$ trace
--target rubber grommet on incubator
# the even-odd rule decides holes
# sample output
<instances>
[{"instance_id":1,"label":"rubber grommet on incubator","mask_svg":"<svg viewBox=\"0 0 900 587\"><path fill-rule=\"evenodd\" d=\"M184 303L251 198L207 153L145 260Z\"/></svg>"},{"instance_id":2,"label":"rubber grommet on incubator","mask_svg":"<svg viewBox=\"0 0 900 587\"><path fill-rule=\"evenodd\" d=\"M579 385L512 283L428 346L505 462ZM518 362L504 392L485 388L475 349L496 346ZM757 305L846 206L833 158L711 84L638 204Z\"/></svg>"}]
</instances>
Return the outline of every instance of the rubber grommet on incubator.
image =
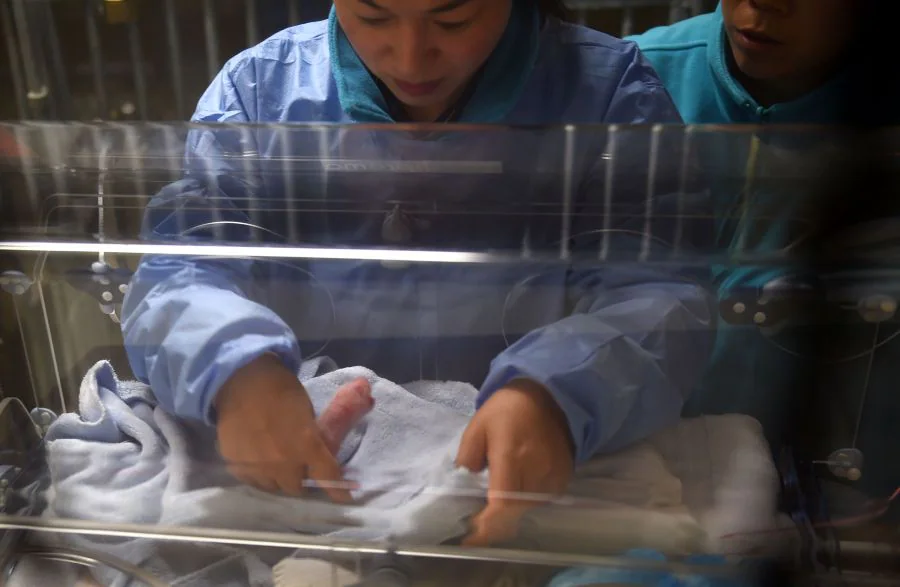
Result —
<instances>
[{"instance_id":1,"label":"rubber grommet on incubator","mask_svg":"<svg viewBox=\"0 0 900 587\"><path fill-rule=\"evenodd\" d=\"M898 308L898 304L897 300L890 296L881 294L875 294L860 299L858 303L858 311L863 320L869 323L878 323L890 320L895 316Z\"/></svg>"},{"instance_id":2,"label":"rubber grommet on incubator","mask_svg":"<svg viewBox=\"0 0 900 587\"><path fill-rule=\"evenodd\" d=\"M857 481L861 478L863 469L864 459L863 453L859 449L853 448L846 448L837 450L831 453L826 461L817 461L818 463L827 465L830 472L836 477L852 481Z\"/></svg>"},{"instance_id":3,"label":"rubber grommet on incubator","mask_svg":"<svg viewBox=\"0 0 900 587\"><path fill-rule=\"evenodd\" d=\"M29 277L23 273L18 271L6 271L0 274L0 289L12 295L18 296L26 293L33 283Z\"/></svg>"}]
</instances>

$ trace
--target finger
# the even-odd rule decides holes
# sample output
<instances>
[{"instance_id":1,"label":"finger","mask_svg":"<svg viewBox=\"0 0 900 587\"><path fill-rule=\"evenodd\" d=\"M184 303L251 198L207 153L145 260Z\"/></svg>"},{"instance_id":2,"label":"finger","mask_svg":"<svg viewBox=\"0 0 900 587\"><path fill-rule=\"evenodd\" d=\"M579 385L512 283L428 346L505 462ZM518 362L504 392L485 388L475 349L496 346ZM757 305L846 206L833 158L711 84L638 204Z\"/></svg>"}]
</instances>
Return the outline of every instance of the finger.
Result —
<instances>
[{"instance_id":1,"label":"finger","mask_svg":"<svg viewBox=\"0 0 900 587\"><path fill-rule=\"evenodd\" d=\"M469 546L485 546L514 538L518 531L519 520L533 505L530 500L520 497L524 487L524 479L518 468L507 459L497 458L492 460L492 467L489 471L488 505L472 520L472 532L463 543Z\"/></svg>"},{"instance_id":2,"label":"finger","mask_svg":"<svg viewBox=\"0 0 900 587\"><path fill-rule=\"evenodd\" d=\"M494 506L498 507L516 498L523 486L523 478L518 466L508 458L492 455L488 479L488 506Z\"/></svg>"},{"instance_id":3,"label":"finger","mask_svg":"<svg viewBox=\"0 0 900 587\"><path fill-rule=\"evenodd\" d=\"M462 467L474 472L480 472L486 467L487 463L486 455L487 447L487 441L486 432L477 418L472 420L462 436L456 460L457 467Z\"/></svg>"},{"instance_id":4,"label":"finger","mask_svg":"<svg viewBox=\"0 0 900 587\"><path fill-rule=\"evenodd\" d=\"M303 466L289 466L285 465L278 468L278 470L273 472L273 477L276 481L280 491L287 495L298 497L304 495L306 488L306 468Z\"/></svg>"},{"instance_id":5,"label":"finger","mask_svg":"<svg viewBox=\"0 0 900 587\"><path fill-rule=\"evenodd\" d=\"M275 477L268 472L258 467L252 467L245 465L230 465L228 468L229 473L239 481L249 486L271 493L279 493L279 486L275 479Z\"/></svg>"},{"instance_id":6,"label":"finger","mask_svg":"<svg viewBox=\"0 0 900 587\"><path fill-rule=\"evenodd\" d=\"M482 547L489 546L499 543L511 541L517 537L521 515L512 508L507 507L489 506L471 521L471 532L462 542L463 546Z\"/></svg>"},{"instance_id":7,"label":"finger","mask_svg":"<svg viewBox=\"0 0 900 587\"><path fill-rule=\"evenodd\" d=\"M250 484L260 490L275 494L279 493L282 490L274 477L262 476L256 476Z\"/></svg>"},{"instance_id":8,"label":"finger","mask_svg":"<svg viewBox=\"0 0 900 587\"><path fill-rule=\"evenodd\" d=\"M268 477L260 467L256 466L252 466L245 463L235 463L233 462L228 464L227 469L230 475L242 483L253 486L259 486L258 480L265 479Z\"/></svg>"},{"instance_id":9,"label":"finger","mask_svg":"<svg viewBox=\"0 0 900 587\"><path fill-rule=\"evenodd\" d=\"M366 379L361 378L339 388L332 400L319 417L317 422L328 449L336 456L345 437L374 406L374 401L371 394L371 387Z\"/></svg>"},{"instance_id":10,"label":"finger","mask_svg":"<svg viewBox=\"0 0 900 587\"><path fill-rule=\"evenodd\" d=\"M352 501L352 497L343 478L341 468L337 461L327 447L322 443L319 449L315 451L315 458L309 460L308 471L308 477L316 483L329 497L333 501L337 503L348 503Z\"/></svg>"},{"instance_id":11,"label":"finger","mask_svg":"<svg viewBox=\"0 0 900 587\"><path fill-rule=\"evenodd\" d=\"M485 507L471 522L471 532L462 543L467 546L487 546L512 540L517 537L521 521L527 512L535 506L529 501L505 499L501 501L496 500Z\"/></svg>"},{"instance_id":12,"label":"finger","mask_svg":"<svg viewBox=\"0 0 900 587\"><path fill-rule=\"evenodd\" d=\"M253 476L247 467L240 465L229 464L227 468L230 475L244 484L253 485Z\"/></svg>"}]
</instances>

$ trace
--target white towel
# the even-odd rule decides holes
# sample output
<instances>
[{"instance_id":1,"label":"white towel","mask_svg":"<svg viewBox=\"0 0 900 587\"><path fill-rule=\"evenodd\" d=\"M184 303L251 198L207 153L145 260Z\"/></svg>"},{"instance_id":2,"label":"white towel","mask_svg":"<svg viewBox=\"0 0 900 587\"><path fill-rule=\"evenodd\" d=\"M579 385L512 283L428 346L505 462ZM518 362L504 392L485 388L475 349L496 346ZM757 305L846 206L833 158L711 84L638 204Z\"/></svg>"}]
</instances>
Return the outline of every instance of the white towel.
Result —
<instances>
[{"instance_id":1,"label":"white towel","mask_svg":"<svg viewBox=\"0 0 900 587\"><path fill-rule=\"evenodd\" d=\"M273 572L274 582L274 587L350 587L359 582L360 578L357 574L335 564L320 560L312 559L288 558L276 565Z\"/></svg>"},{"instance_id":2,"label":"white towel","mask_svg":"<svg viewBox=\"0 0 900 587\"><path fill-rule=\"evenodd\" d=\"M46 516L106 522L223 528L233 530L326 534L342 539L383 540L391 537L399 541L435 544L465 533L465 518L483 502L471 492L484 486L483 476L454 469L453 460L458 437L471 416L476 390L468 385L455 383L433 384L421 383L405 389L361 368L343 369L304 381L317 412L323 410L339 386L363 376L370 381L377 406L344 441L338 457L363 487L351 508L315 499L298 499L275 496L240 485L229 476L215 448L215 430L202 424L182 421L162 411L146 385L118 381L109 363L101 362L91 369L82 383L78 414L64 414L47 430L47 456L51 479ZM118 540L73 536L65 538L74 546L99 549L154 571L162 580L183 585L271 585L271 568L285 554L277 552L123 539ZM99 578L104 584L127 585L123 578L101 571ZM465 490L468 495L458 496L454 490Z\"/></svg>"},{"instance_id":3,"label":"white towel","mask_svg":"<svg viewBox=\"0 0 900 587\"><path fill-rule=\"evenodd\" d=\"M62 415L47 433L51 485L46 516L99 521L332 535L341 539L382 540L391 537L400 543L437 544L465 534L467 518L482 508L486 477L455 469L454 459L459 439L473 412L476 390L467 384L424 382L402 387L360 368L343 369L304 381L317 412L321 412L339 386L362 376L371 382L376 407L345 441L338 456L363 486L353 507L339 506L319 500L283 498L241 486L229 477L215 449L215 431L201 424L180 421L160 410L146 385L118 382L109 364L100 362L85 377L79 402L80 413ZM603 456L580 468L570 490L575 505L551 505L534 511L525 518L517 546L552 551L617 554L638 546L675 554L723 550L717 538L729 532L771 526L775 511L774 468L757 424L748 418L732 416L692 419L615 455ZM230 585L271 586L273 566L285 557L282 551L73 536L65 538L69 545L99 549L154 572L160 579L182 586ZM100 572L98 578L103 584L127 585L117 576Z\"/></svg>"}]
</instances>

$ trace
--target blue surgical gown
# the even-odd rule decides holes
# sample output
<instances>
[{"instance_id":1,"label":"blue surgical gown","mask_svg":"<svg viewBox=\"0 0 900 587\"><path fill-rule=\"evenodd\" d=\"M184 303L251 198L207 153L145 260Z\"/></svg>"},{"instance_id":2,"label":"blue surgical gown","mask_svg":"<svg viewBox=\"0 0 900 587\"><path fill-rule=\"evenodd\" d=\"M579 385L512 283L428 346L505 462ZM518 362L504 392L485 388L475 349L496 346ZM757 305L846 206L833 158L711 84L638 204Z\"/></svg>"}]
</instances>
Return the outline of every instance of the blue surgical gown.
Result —
<instances>
[{"instance_id":1,"label":"blue surgical gown","mask_svg":"<svg viewBox=\"0 0 900 587\"><path fill-rule=\"evenodd\" d=\"M657 264L596 263L599 240L630 260L651 240L630 236L646 229L675 232L671 221L647 213L649 131L623 133L636 139L620 149L615 169L616 194L632 194L610 212L604 200L606 130L571 138L559 127L521 130L492 127L465 133L392 132L361 126L287 129L220 124L192 129L186 144L186 178L162 189L147 208L145 237L156 240L255 240L335 246L484 251L559 251L561 240L575 250L569 263L400 264L375 262L310 260L299 263L158 255L143 258L125 300L122 323L128 357L137 377L151 384L163 407L179 415L214 422L212 403L218 389L235 370L265 353L274 353L292 368L319 352L343 365L363 365L394 381L463 380L480 387L479 405L514 378L527 377L546 385L567 417L579 460L629 444L679 420L683 403L707 360L714 327L709 295L693 269ZM515 124L680 122L669 97L635 46L598 32L550 19L542 23L524 82L502 121ZM336 85L327 21L291 28L230 60L201 99L193 121L207 123L358 122ZM471 169L494 169L497 173L390 173L411 161L469 161ZM560 202L566 167L574 170L571 225L562 230ZM674 171L655 175L660 194L677 181ZM397 235L388 230L395 215L405 219ZM355 173L327 173L328 168L355 166ZM681 160L674 150L666 150L663 164ZM609 227L622 229L610 238L598 238ZM595 262L576 264L580 250ZM659 199L658 207L674 206L673 200Z\"/></svg>"}]
</instances>

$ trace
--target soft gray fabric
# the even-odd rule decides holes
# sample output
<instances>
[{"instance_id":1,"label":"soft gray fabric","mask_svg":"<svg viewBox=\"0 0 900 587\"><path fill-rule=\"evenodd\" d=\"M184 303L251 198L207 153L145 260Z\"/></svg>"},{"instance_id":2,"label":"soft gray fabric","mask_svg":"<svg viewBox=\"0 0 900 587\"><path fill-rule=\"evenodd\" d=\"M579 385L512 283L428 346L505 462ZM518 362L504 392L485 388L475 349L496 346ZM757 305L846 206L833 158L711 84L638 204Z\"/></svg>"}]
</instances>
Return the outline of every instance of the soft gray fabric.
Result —
<instances>
[{"instance_id":1,"label":"soft gray fabric","mask_svg":"<svg viewBox=\"0 0 900 587\"><path fill-rule=\"evenodd\" d=\"M464 533L466 516L480 506L479 497L440 497L454 488L474 490L482 485L481 477L454 470L452 449L472 413L476 389L462 383L416 384L404 389L361 368L344 369L305 380L305 385L319 414L340 385L364 376L371 382L376 405L372 413L346 438L338 457L363 488L353 507L337 506L315 498L296 499L274 496L239 485L229 477L216 451L215 430L205 425L178 420L160 409L148 387L132 382L119 382L109 364L102 361L89 371L82 384L78 414L63 414L47 432L51 485L46 516L116 523L132 523L334 535L338 538L376 540L393 537L401 541L436 544ZM142 566L175 585L271 585L271 566L287 553L250 551L211 546L69 536L70 545L100 549ZM126 584L111 574L99 577L103 583ZM442 488L423 492L426 486Z\"/></svg>"},{"instance_id":2,"label":"soft gray fabric","mask_svg":"<svg viewBox=\"0 0 900 587\"><path fill-rule=\"evenodd\" d=\"M51 481L46 516L106 522L325 535L348 540L395 540L402 544L434 545L464 534L467 518L482 506L487 477L457 470L453 462L461 434L472 415L476 390L467 384L448 382L420 382L401 387L358 367L323 373L334 366L326 361L304 365L300 375L319 414L341 385L363 376L371 382L376 407L346 438L338 454L350 477L362 484L353 506L338 506L315 498L293 499L264 493L239 485L229 477L216 450L214 430L206 425L178 420L159 408L147 386L117 381L108 363L98 363L83 380L78 413L62 415L47 433ZM578 468L566 502L533 510L523 521L515 547L576 553L619 554L633 548L651 548L670 554L753 551L762 542L777 544L769 532L728 539L730 534L774 528L777 475L758 423L743 416L715 416L682 421L679 425L614 454L600 456ZM242 549L231 547L73 536L65 544L99 550L138 565L176 586L271 586L273 566L290 553L284 550ZM419 561L412 570L415 576L433 576L432 564ZM103 584L127 585L113 574L100 574Z\"/></svg>"}]
</instances>

